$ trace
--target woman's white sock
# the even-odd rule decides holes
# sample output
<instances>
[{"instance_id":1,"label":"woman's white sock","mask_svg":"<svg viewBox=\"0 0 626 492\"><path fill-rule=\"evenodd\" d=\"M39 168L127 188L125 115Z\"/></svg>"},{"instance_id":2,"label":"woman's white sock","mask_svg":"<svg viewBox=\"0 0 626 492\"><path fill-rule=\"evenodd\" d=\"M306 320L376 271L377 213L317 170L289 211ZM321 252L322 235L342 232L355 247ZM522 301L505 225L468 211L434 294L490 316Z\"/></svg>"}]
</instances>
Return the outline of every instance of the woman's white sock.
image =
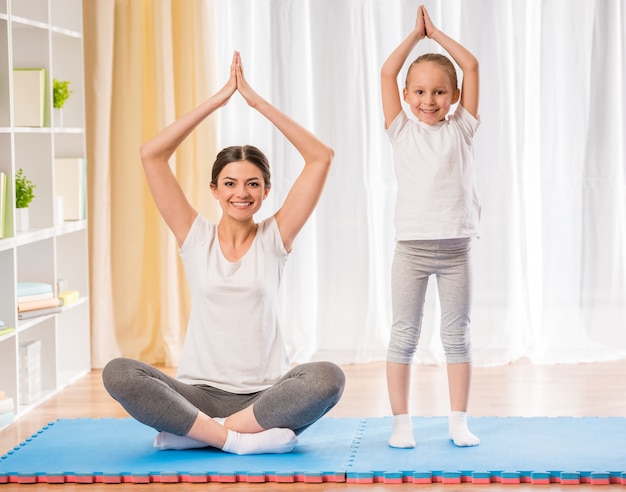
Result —
<instances>
[{"instance_id":1,"label":"woman's white sock","mask_svg":"<svg viewBox=\"0 0 626 492\"><path fill-rule=\"evenodd\" d=\"M193 449L197 448L208 447L208 444L185 436L181 436L167 432L162 431L156 435L153 445L156 449L163 450L170 450ZM213 420L217 421L219 424L223 425L226 419L214 417Z\"/></svg>"},{"instance_id":2,"label":"woman's white sock","mask_svg":"<svg viewBox=\"0 0 626 492\"><path fill-rule=\"evenodd\" d=\"M153 444L154 448L161 450L174 450L191 449L207 447L209 444L184 436L180 436L167 432L161 431L156 436Z\"/></svg>"},{"instance_id":3,"label":"woman's white sock","mask_svg":"<svg viewBox=\"0 0 626 492\"><path fill-rule=\"evenodd\" d=\"M281 428L273 428L256 433L239 433L229 429L227 439L222 450L226 452L240 455L274 453L286 453L291 451L297 443L297 437L291 429Z\"/></svg>"}]
</instances>

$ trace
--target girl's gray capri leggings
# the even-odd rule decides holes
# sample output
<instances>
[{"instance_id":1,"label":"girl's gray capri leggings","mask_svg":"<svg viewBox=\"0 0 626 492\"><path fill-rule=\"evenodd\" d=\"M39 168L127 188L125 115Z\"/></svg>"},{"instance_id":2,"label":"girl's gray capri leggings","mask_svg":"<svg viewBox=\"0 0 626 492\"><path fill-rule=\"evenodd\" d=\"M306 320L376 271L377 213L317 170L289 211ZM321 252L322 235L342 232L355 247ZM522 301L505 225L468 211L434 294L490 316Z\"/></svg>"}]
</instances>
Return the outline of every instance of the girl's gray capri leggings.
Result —
<instances>
[{"instance_id":1,"label":"girl's gray capri leggings","mask_svg":"<svg viewBox=\"0 0 626 492\"><path fill-rule=\"evenodd\" d=\"M189 432L200 411L211 417L227 417L253 404L253 412L258 422L264 429L275 428L291 428L297 435L329 411L339 400L343 392L345 380L344 372L335 364L328 362L315 362L296 366L283 376L274 386L259 392L248 394L235 394L205 385L191 385L183 383L146 363L126 358L116 358L105 366L102 375L104 386L114 399L135 419L159 431L164 431L183 436Z\"/></svg>"},{"instance_id":2,"label":"girl's gray capri leggings","mask_svg":"<svg viewBox=\"0 0 626 492\"><path fill-rule=\"evenodd\" d=\"M461 239L397 241L392 267L391 291L392 295L392 328L386 361L404 364L411 364L420 336L428 280L430 275L436 275L441 311L441 338L448 363L462 363L471 362L470 328L470 316L472 295L471 280L471 238L459 238Z\"/></svg>"}]
</instances>

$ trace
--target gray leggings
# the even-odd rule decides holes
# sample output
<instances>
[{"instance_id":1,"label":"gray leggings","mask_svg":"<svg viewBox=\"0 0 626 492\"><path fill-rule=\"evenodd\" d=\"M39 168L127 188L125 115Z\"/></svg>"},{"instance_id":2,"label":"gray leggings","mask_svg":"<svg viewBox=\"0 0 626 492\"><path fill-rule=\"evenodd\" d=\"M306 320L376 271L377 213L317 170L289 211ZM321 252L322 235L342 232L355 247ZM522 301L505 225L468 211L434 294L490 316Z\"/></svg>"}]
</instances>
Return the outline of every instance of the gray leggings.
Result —
<instances>
[{"instance_id":1,"label":"gray leggings","mask_svg":"<svg viewBox=\"0 0 626 492\"><path fill-rule=\"evenodd\" d=\"M470 328L471 296L471 238L462 238L458 239L399 241L396 246L392 267L392 328L386 361L403 364L411 364L420 335L429 275L436 275L441 311L441 338L448 363L462 363L471 362Z\"/></svg>"},{"instance_id":2,"label":"gray leggings","mask_svg":"<svg viewBox=\"0 0 626 492\"><path fill-rule=\"evenodd\" d=\"M253 411L258 423L265 429L280 427L292 429L297 435L328 412L339 400L343 392L345 380L344 372L335 364L328 362L307 363L294 367L273 386L265 390L249 394L235 394L205 385L191 385L183 383L146 363L126 358L116 358L105 366L102 375L104 386L113 398L135 419L159 431L164 431L183 436L189 432L200 411L211 417L227 417L253 404Z\"/></svg>"}]
</instances>

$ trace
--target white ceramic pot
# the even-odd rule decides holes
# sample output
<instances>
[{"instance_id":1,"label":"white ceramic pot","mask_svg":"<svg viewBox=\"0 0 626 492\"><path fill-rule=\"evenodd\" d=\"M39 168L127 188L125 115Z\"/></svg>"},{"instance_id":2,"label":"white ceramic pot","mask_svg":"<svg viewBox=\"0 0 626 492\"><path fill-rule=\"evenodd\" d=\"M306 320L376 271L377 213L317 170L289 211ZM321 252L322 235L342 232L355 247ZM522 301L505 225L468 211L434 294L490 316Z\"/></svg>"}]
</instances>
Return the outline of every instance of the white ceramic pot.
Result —
<instances>
[{"instance_id":1,"label":"white ceramic pot","mask_svg":"<svg viewBox=\"0 0 626 492\"><path fill-rule=\"evenodd\" d=\"M16 232L23 232L29 229L29 208L15 208L15 228Z\"/></svg>"},{"instance_id":2,"label":"white ceramic pot","mask_svg":"<svg viewBox=\"0 0 626 492\"><path fill-rule=\"evenodd\" d=\"M53 108L53 124L55 128L63 128L64 124L63 123L63 108Z\"/></svg>"}]
</instances>

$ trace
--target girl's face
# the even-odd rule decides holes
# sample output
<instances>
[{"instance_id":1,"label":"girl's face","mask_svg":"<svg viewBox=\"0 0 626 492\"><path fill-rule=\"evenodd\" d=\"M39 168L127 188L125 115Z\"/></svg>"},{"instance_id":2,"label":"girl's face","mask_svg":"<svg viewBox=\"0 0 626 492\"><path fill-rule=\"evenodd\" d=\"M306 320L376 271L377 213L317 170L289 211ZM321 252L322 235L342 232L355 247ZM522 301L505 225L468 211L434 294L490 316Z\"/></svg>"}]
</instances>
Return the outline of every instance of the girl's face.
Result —
<instances>
[{"instance_id":1,"label":"girl's face","mask_svg":"<svg viewBox=\"0 0 626 492\"><path fill-rule=\"evenodd\" d=\"M266 187L262 172L258 167L247 161L238 161L227 164L221 171L217 179L217 185L211 185L213 195L219 202L224 214L236 220L242 221L251 219L256 212L261 208L263 201L269 193L269 188Z\"/></svg>"},{"instance_id":2,"label":"girl's face","mask_svg":"<svg viewBox=\"0 0 626 492\"><path fill-rule=\"evenodd\" d=\"M421 121L431 125L444 120L450 109L451 105L457 102L461 92L453 87L449 76L443 68L434 62L427 61L415 64L408 75L406 87L403 92L405 101L410 107L413 114Z\"/></svg>"}]
</instances>

